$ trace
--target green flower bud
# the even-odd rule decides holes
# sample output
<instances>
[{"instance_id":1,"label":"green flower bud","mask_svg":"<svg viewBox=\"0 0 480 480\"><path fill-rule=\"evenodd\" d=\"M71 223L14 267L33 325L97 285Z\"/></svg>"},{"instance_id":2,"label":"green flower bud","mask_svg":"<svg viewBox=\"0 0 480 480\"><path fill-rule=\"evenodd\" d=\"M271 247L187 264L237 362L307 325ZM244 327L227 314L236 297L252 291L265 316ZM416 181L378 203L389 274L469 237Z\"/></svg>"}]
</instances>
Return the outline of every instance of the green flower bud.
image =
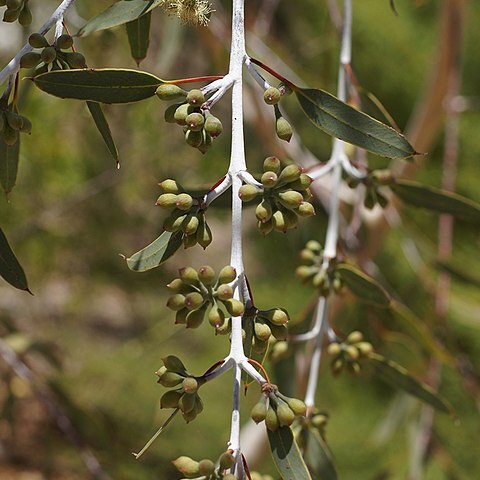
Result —
<instances>
[{"instance_id":1,"label":"green flower bud","mask_svg":"<svg viewBox=\"0 0 480 480\"><path fill-rule=\"evenodd\" d=\"M78 52L68 52L64 54L65 56L66 61L68 64L72 69L79 69L86 68L86 61L85 57L82 53Z\"/></svg>"},{"instance_id":2,"label":"green flower bud","mask_svg":"<svg viewBox=\"0 0 480 480\"><path fill-rule=\"evenodd\" d=\"M70 49L73 45L73 37L67 34L63 34L58 37L55 43L57 47L57 48L65 50Z\"/></svg>"},{"instance_id":3,"label":"green flower bud","mask_svg":"<svg viewBox=\"0 0 480 480\"><path fill-rule=\"evenodd\" d=\"M20 25L25 26L29 26L32 22L32 13L29 7L25 4L23 8L20 12L18 19Z\"/></svg>"},{"instance_id":4,"label":"green flower bud","mask_svg":"<svg viewBox=\"0 0 480 480\"><path fill-rule=\"evenodd\" d=\"M275 411L272 407L273 406L269 406L266 414L265 421L267 428L271 431L275 431L279 428L280 424L279 425L279 420Z\"/></svg>"},{"instance_id":5,"label":"green flower bud","mask_svg":"<svg viewBox=\"0 0 480 480\"><path fill-rule=\"evenodd\" d=\"M210 324L211 325L217 329L223 325L225 320L225 315L222 310L215 305L213 305L208 314L208 320Z\"/></svg>"},{"instance_id":6,"label":"green flower bud","mask_svg":"<svg viewBox=\"0 0 480 480\"><path fill-rule=\"evenodd\" d=\"M243 315L244 311L244 307L243 303L236 299L231 298L226 300L222 301L228 313L234 317L237 317Z\"/></svg>"},{"instance_id":7,"label":"green flower bud","mask_svg":"<svg viewBox=\"0 0 480 480\"><path fill-rule=\"evenodd\" d=\"M292 189L294 190L301 191L305 190L309 188L312 182L312 179L306 174L302 173L299 178L295 181L294 182L290 182L288 186Z\"/></svg>"},{"instance_id":8,"label":"green flower bud","mask_svg":"<svg viewBox=\"0 0 480 480\"><path fill-rule=\"evenodd\" d=\"M262 234L264 236L268 235L273 229L273 225L271 221L264 222L260 222L260 221L257 223L257 227Z\"/></svg>"},{"instance_id":9,"label":"green flower bud","mask_svg":"<svg viewBox=\"0 0 480 480\"><path fill-rule=\"evenodd\" d=\"M185 250L186 249L191 248L197 244L197 240L196 235L189 235L191 236L184 235L182 239L183 245Z\"/></svg>"},{"instance_id":10,"label":"green flower bud","mask_svg":"<svg viewBox=\"0 0 480 480\"><path fill-rule=\"evenodd\" d=\"M264 199L256 208L255 213L256 217L260 222L264 223L271 219L273 214L272 206L270 200L268 200Z\"/></svg>"},{"instance_id":11,"label":"green flower bud","mask_svg":"<svg viewBox=\"0 0 480 480\"><path fill-rule=\"evenodd\" d=\"M230 266L225 266L220 270L218 280L218 284L227 284L233 282L237 277L237 273L234 267Z\"/></svg>"},{"instance_id":12,"label":"green flower bud","mask_svg":"<svg viewBox=\"0 0 480 480\"><path fill-rule=\"evenodd\" d=\"M209 459L204 459L199 462L199 474L202 475L209 476L214 473L215 468L215 464Z\"/></svg>"},{"instance_id":13,"label":"green flower bud","mask_svg":"<svg viewBox=\"0 0 480 480\"><path fill-rule=\"evenodd\" d=\"M186 287L188 288L180 278L176 278L170 282L167 286L169 289L176 293L183 293L186 291Z\"/></svg>"},{"instance_id":14,"label":"green flower bud","mask_svg":"<svg viewBox=\"0 0 480 480\"><path fill-rule=\"evenodd\" d=\"M271 335L271 331L270 327L266 324L255 322L254 329L255 337L256 337L263 342L267 341Z\"/></svg>"},{"instance_id":15,"label":"green flower bud","mask_svg":"<svg viewBox=\"0 0 480 480\"><path fill-rule=\"evenodd\" d=\"M182 383L182 385L184 392L189 393L194 393L196 392L198 388L198 384L197 380L193 377L185 377Z\"/></svg>"},{"instance_id":16,"label":"green flower bud","mask_svg":"<svg viewBox=\"0 0 480 480\"><path fill-rule=\"evenodd\" d=\"M157 206L159 206L165 208L171 208L176 206L177 200L177 195L172 193L165 193L161 195L160 195L157 200L155 204Z\"/></svg>"},{"instance_id":17,"label":"green flower bud","mask_svg":"<svg viewBox=\"0 0 480 480\"><path fill-rule=\"evenodd\" d=\"M243 201L247 202L254 199L255 198L261 193L261 190L254 186L253 185L245 184L240 187L239 192L239 198Z\"/></svg>"},{"instance_id":18,"label":"green flower bud","mask_svg":"<svg viewBox=\"0 0 480 480\"><path fill-rule=\"evenodd\" d=\"M273 228L277 231L286 233L287 229L287 224L284 213L282 211L278 210L273 214L272 218L272 222Z\"/></svg>"},{"instance_id":19,"label":"green flower bud","mask_svg":"<svg viewBox=\"0 0 480 480\"><path fill-rule=\"evenodd\" d=\"M293 134L293 130L289 122L282 116L280 116L276 121L276 133L278 137L282 140L289 142Z\"/></svg>"},{"instance_id":20,"label":"green flower bud","mask_svg":"<svg viewBox=\"0 0 480 480\"><path fill-rule=\"evenodd\" d=\"M175 390L169 390L163 394L160 400L160 408L176 408L178 407L178 403L183 393Z\"/></svg>"},{"instance_id":21,"label":"green flower bud","mask_svg":"<svg viewBox=\"0 0 480 480\"><path fill-rule=\"evenodd\" d=\"M281 172L279 176L278 182L278 186L294 182L299 179L302 172L302 168L295 164L290 164L284 168Z\"/></svg>"},{"instance_id":22,"label":"green flower bud","mask_svg":"<svg viewBox=\"0 0 480 480\"><path fill-rule=\"evenodd\" d=\"M296 268L295 274L302 282L306 281L314 275L317 271L317 267L313 266L307 266L303 265Z\"/></svg>"},{"instance_id":23,"label":"green flower bud","mask_svg":"<svg viewBox=\"0 0 480 480\"><path fill-rule=\"evenodd\" d=\"M287 398L286 401L289 407L293 412L296 416L305 416L306 414L306 406L304 402L299 399L293 398Z\"/></svg>"},{"instance_id":24,"label":"green flower bud","mask_svg":"<svg viewBox=\"0 0 480 480\"><path fill-rule=\"evenodd\" d=\"M163 358L162 359L162 360L166 368L170 371L176 372L179 373L186 374L186 370L184 365L183 363L177 356L173 355L169 355Z\"/></svg>"},{"instance_id":25,"label":"green flower bud","mask_svg":"<svg viewBox=\"0 0 480 480\"><path fill-rule=\"evenodd\" d=\"M257 424L265 420L267 412L266 399L266 398L263 394L260 400L260 401L255 404L251 411L251 417L254 421Z\"/></svg>"},{"instance_id":26,"label":"green flower bud","mask_svg":"<svg viewBox=\"0 0 480 480\"><path fill-rule=\"evenodd\" d=\"M222 454L219 459L219 464L220 470L226 470L232 468L235 463L235 458L233 454L228 451Z\"/></svg>"},{"instance_id":27,"label":"green flower bud","mask_svg":"<svg viewBox=\"0 0 480 480\"><path fill-rule=\"evenodd\" d=\"M182 383L184 377L181 375L175 372L171 371L167 371L159 378L158 383L165 387L174 387Z\"/></svg>"},{"instance_id":28,"label":"green flower bud","mask_svg":"<svg viewBox=\"0 0 480 480\"><path fill-rule=\"evenodd\" d=\"M205 154L209 149L212 145L212 137L203 129L201 133L202 133L202 144L198 147L197 147L199 151L203 154Z\"/></svg>"},{"instance_id":29,"label":"green flower bud","mask_svg":"<svg viewBox=\"0 0 480 480\"><path fill-rule=\"evenodd\" d=\"M158 186L162 189L163 193L180 194L183 190L182 186L176 181L172 179L166 179L159 183L158 182Z\"/></svg>"},{"instance_id":30,"label":"green flower bud","mask_svg":"<svg viewBox=\"0 0 480 480\"><path fill-rule=\"evenodd\" d=\"M30 134L32 129L32 124L29 119L23 116L21 116L22 122L19 130L20 132Z\"/></svg>"},{"instance_id":31,"label":"green flower bud","mask_svg":"<svg viewBox=\"0 0 480 480\"><path fill-rule=\"evenodd\" d=\"M302 194L296 191L291 190L284 192L279 192L278 195L281 204L287 208L292 209L299 207L302 202L303 204L303 198Z\"/></svg>"},{"instance_id":32,"label":"green flower bud","mask_svg":"<svg viewBox=\"0 0 480 480\"><path fill-rule=\"evenodd\" d=\"M41 53L41 59L46 63L51 63L56 59L57 55L55 48L51 46L44 48Z\"/></svg>"},{"instance_id":33,"label":"green flower bud","mask_svg":"<svg viewBox=\"0 0 480 480\"><path fill-rule=\"evenodd\" d=\"M309 217L315 215L315 210L312 204L306 201L303 201L299 206L297 210L296 211L300 217Z\"/></svg>"},{"instance_id":34,"label":"green flower bud","mask_svg":"<svg viewBox=\"0 0 480 480\"><path fill-rule=\"evenodd\" d=\"M261 183L265 186L263 187L271 188L275 186L277 182L278 178L276 173L272 171L268 171L264 172L261 178Z\"/></svg>"},{"instance_id":35,"label":"green flower bud","mask_svg":"<svg viewBox=\"0 0 480 480\"><path fill-rule=\"evenodd\" d=\"M350 373L354 375L359 375L361 372L361 368L360 364L357 361L347 362L347 368Z\"/></svg>"},{"instance_id":36,"label":"green flower bud","mask_svg":"<svg viewBox=\"0 0 480 480\"><path fill-rule=\"evenodd\" d=\"M49 44L45 36L39 33L33 33L29 36L28 43L34 48L43 48L49 46Z\"/></svg>"},{"instance_id":37,"label":"green flower bud","mask_svg":"<svg viewBox=\"0 0 480 480\"><path fill-rule=\"evenodd\" d=\"M193 203L193 199L190 194L185 193L181 193L177 195L175 204L178 209L185 211L189 210L192 207Z\"/></svg>"},{"instance_id":38,"label":"green flower bud","mask_svg":"<svg viewBox=\"0 0 480 480\"><path fill-rule=\"evenodd\" d=\"M175 311L178 311L184 308L185 308L185 302L186 300L184 295L180 294L175 294L168 299L167 303L167 307Z\"/></svg>"},{"instance_id":39,"label":"green flower bud","mask_svg":"<svg viewBox=\"0 0 480 480\"><path fill-rule=\"evenodd\" d=\"M11 146L15 144L18 140L19 135L18 130L14 130L7 124L4 125L3 136L3 140L7 145Z\"/></svg>"},{"instance_id":40,"label":"green flower bud","mask_svg":"<svg viewBox=\"0 0 480 480\"><path fill-rule=\"evenodd\" d=\"M204 220L200 220L200 223L196 233L196 240L204 249L208 247L212 241L212 239L213 239L211 230L206 221L203 219Z\"/></svg>"},{"instance_id":41,"label":"green flower bud","mask_svg":"<svg viewBox=\"0 0 480 480\"><path fill-rule=\"evenodd\" d=\"M157 89L155 93L160 100L168 101L177 99L178 98L186 98L187 92L177 85L164 83L160 85Z\"/></svg>"},{"instance_id":42,"label":"green flower bud","mask_svg":"<svg viewBox=\"0 0 480 480\"><path fill-rule=\"evenodd\" d=\"M289 318L288 314L285 310L278 308L274 309L273 309L263 312L262 310L261 315L261 316L268 319L269 321L275 325L285 325L289 320Z\"/></svg>"},{"instance_id":43,"label":"green flower bud","mask_svg":"<svg viewBox=\"0 0 480 480\"><path fill-rule=\"evenodd\" d=\"M290 426L293 422L295 418L295 415L291 408L285 402L281 401L278 403L277 410L277 417L280 425L283 426Z\"/></svg>"},{"instance_id":44,"label":"green flower bud","mask_svg":"<svg viewBox=\"0 0 480 480\"><path fill-rule=\"evenodd\" d=\"M271 349L271 358L273 361L277 361L281 359L286 357L288 353L288 343L285 341L276 341L278 342L274 343Z\"/></svg>"},{"instance_id":45,"label":"green flower bud","mask_svg":"<svg viewBox=\"0 0 480 480\"><path fill-rule=\"evenodd\" d=\"M322 289L325 288L329 288L330 283L329 280L327 273L323 270L322 270L315 274L312 281L314 287Z\"/></svg>"},{"instance_id":46,"label":"green flower bud","mask_svg":"<svg viewBox=\"0 0 480 480\"><path fill-rule=\"evenodd\" d=\"M195 148L197 148L201 146L203 141L203 136L201 131L188 130L185 135L185 140L187 144Z\"/></svg>"},{"instance_id":47,"label":"green flower bud","mask_svg":"<svg viewBox=\"0 0 480 480\"><path fill-rule=\"evenodd\" d=\"M369 342L360 342L355 345L356 347L359 351L360 355L366 357L370 355L373 351L373 347L371 343Z\"/></svg>"},{"instance_id":48,"label":"green flower bud","mask_svg":"<svg viewBox=\"0 0 480 480\"><path fill-rule=\"evenodd\" d=\"M344 349L344 352L347 358L353 361L359 360L358 359L360 355L359 351L355 346L351 345L347 345Z\"/></svg>"},{"instance_id":49,"label":"green flower bud","mask_svg":"<svg viewBox=\"0 0 480 480\"><path fill-rule=\"evenodd\" d=\"M20 67L23 68L31 68L35 67L39 64L41 60L41 56L39 53L33 52L28 52L21 57L20 62Z\"/></svg>"},{"instance_id":50,"label":"green flower bud","mask_svg":"<svg viewBox=\"0 0 480 480\"><path fill-rule=\"evenodd\" d=\"M182 226L187 217L186 213L180 210L175 208L173 212L164 220L163 227L164 230L170 232L175 232L179 230Z\"/></svg>"},{"instance_id":51,"label":"green flower bud","mask_svg":"<svg viewBox=\"0 0 480 480\"><path fill-rule=\"evenodd\" d=\"M391 185L394 181L395 179L392 172L389 170L376 170L372 172L372 177L376 183L380 184L381 185Z\"/></svg>"},{"instance_id":52,"label":"green flower bud","mask_svg":"<svg viewBox=\"0 0 480 480\"><path fill-rule=\"evenodd\" d=\"M199 462L195 461L189 457L185 456L181 456L172 462L179 472L183 474L188 477L193 477L197 476L200 472L199 471Z\"/></svg>"},{"instance_id":53,"label":"green flower bud","mask_svg":"<svg viewBox=\"0 0 480 480\"><path fill-rule=\"evenodd\" d=\"M196 310L204 303L204 299L202 295L197 292L193 292L188 294L185 297L185 305L187 309L192 310L190 311Z\"/></svg>"},{"instance_id":54,"label":"green flower bud","mask_svg":"<svg viewBox=\"0 0 480 480\"><path fill-rule=\"evenodd\" d=\"M213 268L209 266L201 266L198 271L198 276L200 281L205 285L212 285L214 282L216 274Z\"/></svg>"},{"instance_id":55,"label":"green flower bud","mask_svg":"<svg viewBox=\"0 0 480 480\"><path fill-rule=\"evenodd\" d=\"M218 327L216 327L215 334L218 335L227 335L231 333L231 322L228 320L230 319L225 319L224 323Z\"/></svg>"},{"instance_id":56,"label":"green flower bud","mask_svg":"<svg viewBox=\"0 0 480 480\"><path fill-rule=\"evenodd\" d=\"M205 101L205 97L202 91L198 89L193 89L189 91L187 95L186 100L190 105L195 106L201 106Z\"/></svg>"},{"instance_id":57,"label":"green flower bud","mask_svg":"<svg viewBox=\"0 0 480 480\"><path fill-rule=\"evenodd\" d=\"M260 355L262 355L266 350L268 346L268 341L264 341L256 337L255 336L252 340L252 348L254 352Z\"/></svg>"},{"instance_id":58,"label":"green flower bud","mask_svg":"<svg viewBox=\"0 0 480 480\"><path fill-rule=\"evenodd\" d=\"M204 123L204 118L202 114L201 113L193 112L186 116L185 123L189 130L197 132L201 131L203 127Z\"/></svg>"},{"instance_id":59,"label":"green flower bud","mask_svg":"<svg viewBox=\"0 0 480 480\"><path fill-rule=\"evenodd\" d=\"M182 416L186 422L186 423L190 423L192 421L196 418L198 414L196 410L196 408L195 408L188 412L183 412L182 410Z\"/></svg>"},{"instance_id":60,"label":"green flower bud","mask_svg":"<svg viewBox=\"0 0 480 480\"><path fill-rule=\"evenodd\" d=\"M343 369L345 365L345 362L343 358L337 358L332 362L331 367L332 372L334 375L338 375Z\"/></svg>"},{"instance_id":61,"label":"green flower bud","mask_svg":"<svg viewBox=\"0 0 480 480\"><path fill-rule=\"evenodd\" d=\"M186 125L186 124L185 120L190 112L189 110L191 105L187 104L180 104L176 109L174 113L174 119L177 124L182 125Z\"/></svg>"},{"instance_id":62,"label":"green flower bud","mask_svg":"<svg viewBox=\"0 0 480 480\"><path fill-rule=\"evenodd\" d=\"M272 171L278 175L280 173L281 169L281 164L280 160L276 157L274 156L270 156L265 159L263 164L263 168L264 172L271 171Z\"/></svg>"},{"instance_id":63,"label":"green flower bud","mask_svg":"<svg viewBox=\"0 0 480 480\"><path fill-rule=\"evenodd\" d=\"M216 295L219 300L227 300L233 297L233 288L228 284L222 284L217 287L216 291Z\"/></svg>"},{"instance_id":64,"label":"green flower bud","mask_svg":"<svg viewBox=\"0 0 480 480\"><path fill-rule=\"evenodd\" d=\"M204 320L206 311L208 307L208 303L199 308L194 310L189 313L186 318L186 328L193 329L200 327Z\"/></svg>"},{"instance_id":65,"label":"green flower bud","mask_svg":"<svg viewBox=\"0 0 480 480\"><path fill-rule=\"evenodd\" d=\"M264 100L267 105L274 105L278 103L281 97L281 93L279 89L275 87L268 87L264 92Z\"/></svg>"},{"instance_id":66,"label":"green flower bud","mask_svg":"<svg viewBox=\"0 0 480 480\"><path fill-rule=\"evenodd\" d=\"M180 309L182 310L177 311L175 318L175 324L181 325L186 324L186 318L189 312L190 311L186 308Z\"/></svg>"},{"instance_id":67,"label":"green flower bud","mask_svg":"<svg viewBox=\"0 0 480 480\"><path fill-rule=\"evenodd\" d=\"M199 280L197 271L192 267L186 267L179 269L179 272L180 278L185 284L190 285L198 285Z\"/></svg>"},{"instance_id":68,"label":"green flower bud","mask_svg":"<svg viewBox=\"0 0 480 480\"><path fill-rule=\"evenodd\" d=\"M314 240L307 241L306 248L318 254L319 253L321 252L322 247L320 243L318 241Z\"/></svg>"},{"instance_id":69,"label":"green flower bud","mask_svg":"<svg viewBox=\"0 0 480 480\"><path fill-rule=\"evenodd\" d=\"M205 131L213 138L217 138L222 132L223 130L223 126L220 120L216 117L211 114L207 114L204 126Z\"/></svg>"},{"instance_id":70,"label":"green flower bud","mask_svg":"<svg viewBox=\"0 0 480 480\"><path fill-rule=\"evenodd\" d=\"M355 330L356 331L352 331L347 337L346 341L350 344L355 344L359 342L363 341L363 336L362 332Z\"/></svg>"},{"instance_id":71,"label":"green flower bud","mask_svg":"<svg viewBox=\"0 0 480 480\"><path fill-rule=\"evenodd\" d=\"M182 225L182 229L185 234L187 235L191 235L195 234L197 230L199 225L199 221L197 217L192 214L186 217Z\"/></svg>"},{"instance_id":72,"label":"green flower bud","mask_svg":"<svg viewBox=\"0 0 480 480\"><path fill-rule=\"evenodd\" d=\"M341 344L340 344L336 342L333 342L329 344L327 350L328 354L334 357L336 357L340 355L343 351Z\"/></svg>"},{"instance_id":73,"label":"green flower bud","mask_svg":"<svg viewBox=\"0 0 480 480\"><path fill-rule=\"evenodd\" d=\"M309 264L313 263L316 257L316 256L313 251L305 248L300 251L299 256L300 259L307 264Z\"/></svg>"},{"instance_id":74,"label":"green flower bud","mask_svg":"<svg viewBox=\"0 0 480 480\"><path fill-rule=\"evenodd\" d=\"M7 9L15 10L20 8L22 6L23 0L7 0L6 3Z\"/></svg>"},{"instance_id":75,"label":"green flower bud","mask_svg":"<svg viewBox=\"0 0 480 480\"><path fill-rule=\"evenodd\" d=\"M20 9L7 9L4 13L3 20L4 22L11 23L15 22L19 17L20 13Z\"/></svg>"},{"instance_id":76,"label":"green flower bud","mask_svg":"<svg viewBox=\"0 0 480 480\"><path fill-rule=\"evenodd\" d=\"M326 415L322 414L317 414L312 417L311 422L311 423L314 427L318 429L322 429L326 426L328 422L328 418Z\"/></svg>"},{"instance_id":77,"label":"green flower bud","mask_svg":"<svg viewBox=\"0 0 480 480\"><path fill-rule=\"evenodd\" d=\"M166 372L167 371L167 367L165 366L163 366L159 368L155 373L159 378L163 376Z\"/></svg>"}]
</instances>

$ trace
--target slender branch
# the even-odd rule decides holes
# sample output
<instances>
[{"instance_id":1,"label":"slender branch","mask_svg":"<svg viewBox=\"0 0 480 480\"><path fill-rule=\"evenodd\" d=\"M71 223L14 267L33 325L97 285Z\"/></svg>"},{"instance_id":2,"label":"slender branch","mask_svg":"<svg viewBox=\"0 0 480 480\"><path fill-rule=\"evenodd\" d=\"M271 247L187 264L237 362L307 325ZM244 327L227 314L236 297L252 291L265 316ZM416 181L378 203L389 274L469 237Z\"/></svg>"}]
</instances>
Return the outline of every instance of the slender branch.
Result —
<instances>
[{"instance_id":1,"label":"slender branch","mask_svg":"<svg viewBox=\"0 0 480 480\"><path fill-rule=\"evenodd\" d=\"M37 32L43 35L49 31L57 22L61 23L66 10L73 4L75 0L64 0L57 8L50 17L40 28ZM20 58L26 53L32 50L31 44L27 43L22 48L0 73L0 85L8 76L17 74L20 67Z\"/></svg>"}]
</instances>

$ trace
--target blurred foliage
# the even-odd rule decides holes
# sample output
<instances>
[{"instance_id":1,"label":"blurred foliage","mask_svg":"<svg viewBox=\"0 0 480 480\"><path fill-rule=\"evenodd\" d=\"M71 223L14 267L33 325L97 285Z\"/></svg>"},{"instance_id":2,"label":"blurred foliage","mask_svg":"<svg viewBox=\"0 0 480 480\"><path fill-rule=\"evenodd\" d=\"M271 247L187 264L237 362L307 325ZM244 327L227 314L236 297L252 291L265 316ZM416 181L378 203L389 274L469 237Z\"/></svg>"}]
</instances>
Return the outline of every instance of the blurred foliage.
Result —
<instances>
[{"instance_id":1,"label":"blurred foliage","mask_svg":"<svg viewBox=\"0 0 480 480\"><path fill-rule=\"evenodd\" d=\"M41 383L50 384L49 391L113 479L168 479L178 475L169 461L184 453L195 458L214 457L224 449L229 430L231 381L223 376L203 389L205 414L188 426L178 417L152 449L138 462L129 453L139 449L166 416L157 403L163 390L152 373L162 364L160 358L176 351L192 372L201 373L227 353L227 337L215 337L207 326L193 333L173 324L173 316L165 307L167 282L180 266L210 264L217 269L229 261L229 214L213 206L209 211L215 244L204 252L199 246L174 256L164 267L141 275L130 271L118 253L129 255L158 236L164 217L154 205L158 192L157 182L173 176L186 186L211 185L225 172L230 146L227 132L204 157L185 146L179 130L163 123L163 106L155 98L139 104L104 108L120 153L121 168L118 172L82 101L61 101L33 89L25 79L21 83L20 111L34 123L32 136L23 136L17 185L7 200L0 201L0 221L27 273L33 297L0 283L0 334L4 338L11 332L54 345L62 368L52 367L39 352L25 352L24 360ZM329 413L328 438L341 479L406 479L419 403L393 391L370 375L333 378L325 361L321 371L318 406ZM361 86L375 94L404 129L433 65L438 31L438 3L433 0L395 3L400 16L393 15L387 1L365 0L354 4L354 66ZM456 354L456 367L445 367L440 390L457 411L458 425L446 416L436 416L425 480L470 479L480 466L475 448L480 430L479 401L480 324L478 290L453 279L447 325L440 328L446 345ZM260 34L246 34L251 55L271 61L273 67L284 74L280 59L309 86L335 91L339 42L324 2L279 2L277 10L268 12L269 1L247 4L247 28ZM16 478L14 471L42 472L41 478L89 478L75 446L67 442L42 402L27 383L15 382L11 370L0 362L2 414L0 420L0 478ZM402 227L389 231L374 261L388 290L404 301L431 328L436 325L431 298L438 271L434 266L438 217L405 206ZM246 268L258 307L284 306L294 320L301 316L312 295L293 278L298 252L309 238L323 239L326 218L321 214L288 235L262 238L255 232L252 210L245 209ZM165 79L224 73L228 66L227 38L215 36L229 25L228 4L215 2L214 29L179 26L178 21L154 10L149 54L140 67ZM348 301L340 306L334 324L339 334L360 328L378 349L408 367L418 376L425 376L426 355L391 314ZM477 133L480 116L475 109L461 114L458 192L479 202L477 171L480 143ZM90 66L135 68L123 27L77 40ZM262 131L273 137L273 117L262 124L252 97L262 98L258 87L247 81L247 160L252 171L259 171L264 157L282 150L275 140L266 141ZM462 94L478 96L480 30L475 23L480 16L479 2L470 2L464 38ZM329 157L330 139L313 127L291 100L286 109L302 140L322 161ZM453 258L469 272L480 269L478 232L456 224ZM443 145L441 136L414 176L425 183L440 186ZM18 49L28 29L0 23L0 65L5 65ZM410 266L401 249L406 240L414 240L425 263L422 269ZM77 13L87 19L109 5L109 1L78 0ZM43 1L32 4L35 29L57 2ZM227 99L213 108L228 132L230 111ZM241 410L246 417L259 392L253 385ZM81 26L76 14L71 14L72 31ZM257 24L265 13L271 14L271 23ZM277 56L266 54L263 41ZM263 470L272 470L269 458ZM385 160L373 159L384 167Z\"/></svg>"}]
</instances>

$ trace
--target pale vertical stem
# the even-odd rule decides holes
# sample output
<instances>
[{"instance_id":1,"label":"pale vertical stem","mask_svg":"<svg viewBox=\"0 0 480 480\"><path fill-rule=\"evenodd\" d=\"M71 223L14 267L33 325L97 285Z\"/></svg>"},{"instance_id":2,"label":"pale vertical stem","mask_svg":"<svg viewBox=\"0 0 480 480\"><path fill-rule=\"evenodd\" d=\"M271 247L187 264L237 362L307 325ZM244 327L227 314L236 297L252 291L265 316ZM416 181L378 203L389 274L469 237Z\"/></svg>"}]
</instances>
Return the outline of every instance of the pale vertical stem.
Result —
<instances>
[{"instance_id":1,"label":"pale vertical stem","mask_svg":"<svg viewBox=\"0 0 480 480\"><path fill-rule=\"evenodd\" d=\"M234 368L233 389L233 399L231 421L231 425L230 438L228 443L228 447L233 450L235 455L239 454L240 448L240 397L241 393L240 391L242 370L239 364L235 364Z\"/></svg>"},{"instance_id":2,"label":"pale vertical stem","mask_svg":"<svg viewBox=\"0 0 480 480\"><path fill-rule=\"evenodd\" d=\"M66 10L73 4L75 0L64 0L57 8L48 20L42 25L38 31L39 33L44 34L48 32L52 26L54 26L57 22L62 20ZM26 53L32 50L32 47L27 43L22 48L0 73L0 84L9 76L17 73L20 67L20 58Z\"/></svg>"},{"instance_id":3,"label":"pale vertical stem","mask_svg":"<svg viewBox=\"0 0 480 480\"><path fill-rule=\"evenodd\" d=\"M319 327L319 332L315 339L315 345L310 364L310 368L306 394L305 397L305 403L308 410L314 409L315 401L315 395L317 387L321 357L323 332L328 312L328 303L326 298L322 296L319 299L317 306L316 315L317 317L315 322Z\"/></svg>"}]
</instances>

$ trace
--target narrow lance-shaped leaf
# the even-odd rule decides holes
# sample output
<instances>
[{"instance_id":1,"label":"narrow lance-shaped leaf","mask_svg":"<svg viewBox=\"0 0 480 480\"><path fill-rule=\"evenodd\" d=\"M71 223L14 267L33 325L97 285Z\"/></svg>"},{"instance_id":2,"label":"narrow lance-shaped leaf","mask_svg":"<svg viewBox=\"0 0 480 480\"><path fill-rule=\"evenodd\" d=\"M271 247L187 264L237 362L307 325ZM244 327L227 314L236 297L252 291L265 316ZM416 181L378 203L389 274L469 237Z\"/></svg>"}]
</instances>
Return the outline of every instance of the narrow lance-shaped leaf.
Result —
<instances>
[{"instance_id":1,"label":"narrow lance-shaped leaf","mask_svg":"<svg viewBox=\"0 0 480 480\"><path fill-rule=\"evenodd\" d=\"M9 283L16 288L30 292L24 271L12 250L2 229L0 227L0 276L4 278Z\"/></svg>"},{"instance_id":2,"label":"narrow lance-shaped leaf","mask_svg":"<svg viewBox=\"0 0 480 480\"><path fill-rule=\"evenodd\" d=\"M301 455L299 448L289 427L284 426L279 428L275 431L267 430L268 437L271 451L276 467L283 480L313 480Z\"/></svg>"},{"instance_id":3,"label":"narrow lance-shaped leaf","mask_svg":"<svg viewBox=\"0 0 480 480\"><path fill-rule=\"evenodd\" d=\"M138 65L146 57L149 45L150 28L151 20L151 13L148 13L126 24L126 27L128 39L132 56Z\"/></svg>"},{"instance_id":4,"label":"narrow lance-shaped leaf","mask_svg":"<svg viewBox=\"0 0 480 480\"><path fill-rule=\"evenodd\" d=\"M435 408L445 413L453 414L453 410L450 404L445 400L429 386L419 381L410 375L407 370L395 362L391 361L376 353L369 354L369 361L375 368L381 379L392 386L403 390Z\"/></svg>"},{"instance_id":5,"label":"narrow lance-shaped leaf","mask_svg":"<svg viewBox=\"0 0 480 480\"><path fill-rule=\"evenodd\" d=\"M341 263L336 266L335 270L339 275L346 286L362 301L386 308L390 303L390 296L378 282L359 269L349 264Z\"/></svg>"},{"instance_id":6,"label":"narrow lance-shaped leaf","mask_svg":"<svg viewBox=\"0 0 480 480\"><path fill-rule=\"evenodd\" d=\"M15 185L17 176L19 158L20 140L19 138L13 145L8 145L0 138L0 182L4 191L8 195Z\"/></svg>"},{"instance_id":7,"label":"narrow lance-shaped leaf","mask_svg":"<svg viewBox=\"0 0 480 480\"><path fill-rule=\"evenodd\" d=\"M61 70L48 72L37 76L32 79L36 86L47 93L62 98L69 98L104 103L127 103L140 101L152 97L160 84L165 83L161 79L149 73L141 71L128 69L81 69L79 70Z\"/></svg>"},{"instance_id":8,"label":"narrow lance-shaped leaf","mask_svg":"<svg viewBox=\"0 0 480 480\"><path fill-rule=\"evenodd\" d=\"M182 244L182 232L180 231L174 233L168 232L164 232L155 240L150 244L130 257L126 259L129 268L134 271L143 272L157 267L163 263L175 253L179 249Z\"/></svg>"},{"instance_id":9,"label":"narrow lance-shaped leaf","mask_svg":"<svg viewBox=\"0 0 480 480\"><path fill-rule=\"evenodd\" d=\"M164 4L166 0L120 0L93 18L78 32L77 36L84 36L96 31L99 31L121 25L134 20L147 13L159 6Z\"/></svg>"},{"instance_id":10,"label":"narrow lance-shaped leaf","mask_svg":"<svg viewBox=\"0 0 480 480\"><path fill-rule=\"evenodd\" d=\"M107 121L101 107L99 103L95 102L87 101L86 103L88 108L97 128L102 136L103 139L109 151L114 159L119 166L119 160L118 151L115 144Z\"/></svg>"},{"instance_id":11,"label":"narrow lance-shaped leaf","mask_svg":"<svg viewBox=\"0 0 480 480\"><path fill-rule=\"evenodd\" d=\"M319 128L329 134L349 143L356 145L380 156L391 158L405 158L412 157L416 152L403 135L392 128L343 102L329 93L322 90L296 87L295 92L301 106L308 118Z\"/></svg>"},{"instance_id":12,"label":"narrow lance-shaped leaf","mask_svg":"<svg viewBox=\"0 0 480 480\"><path fill-rule=\"evenodd\" d=\"M304 431L306 444L304 456L305 461L313 477L323 480L337 480L338 476L328 447L325 441L318 430L313 428L309 428Z\"/></svg>"},{"instance_id":13,"label":"narrow lance-shaped leaf","mask_svg":"<svg viewBox=\"0 0 480 480\"><path fill-rule=\"evenodd\" d=\"M393 192L402 200L407 203L414 206L452 215L459 219L469 222L476 223L480 223L480 204L474 202L457 194L408 180L397 179L390 187Z\"/></svg>"}]
</instances>

